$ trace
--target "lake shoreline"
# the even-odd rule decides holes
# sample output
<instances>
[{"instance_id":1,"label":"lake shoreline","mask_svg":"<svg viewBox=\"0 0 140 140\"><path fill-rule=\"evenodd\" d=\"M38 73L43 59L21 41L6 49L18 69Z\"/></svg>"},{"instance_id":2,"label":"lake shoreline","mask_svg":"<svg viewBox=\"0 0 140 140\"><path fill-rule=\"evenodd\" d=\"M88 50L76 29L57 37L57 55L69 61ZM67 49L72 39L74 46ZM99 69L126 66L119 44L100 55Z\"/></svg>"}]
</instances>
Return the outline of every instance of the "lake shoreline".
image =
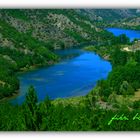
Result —
<instances>
[{"instance_id":1,"label":"lake shoreline","mask_svg":"<svg viewBox=\"0 0 140 140\"><path fill-rule=\"evenodd\" d=\"M79 96L83 96L87 95L90 91L89 89L86 93L85 91L87 90L86 88L82 89L84 85L85 88L85 86L88 87L88 83L86 84L83 83L82 85L81 83L83 82L79 82L76 79L76 81L74 79L75 83L77 81L78 83L78 85L81 84L81 86L78 86L81 88L81 92L83 93L79 93L79 91L75 92L77 93L73 95L69 97L70 96L65 95L66 97L63 97L63 95L64 93L61 93L61 90L62 89L58 90L57 89L57 88L55 89L55 84L54 86L54 90L56 90L59 91L58 97L52 98L52 100L58 99L57 98L62 98L63 101L64 98L68 99L66 98L74 98ZM81 56L81 55L84 55L87 59L89 55L91 59L95 59L94 58L94 56L96 60L97 58L98 62L96 63L100 63L100 61L103 61L103 65L105 65L107 64L107 68L108 66L110 70L111 69L110 66L110 61L108 64L108 61L97 54L97 53L89 51L83 51L82 47L81 49L78 49L78 53L80 50L81 54L77 55L76 57L72 57L73 58L77 58ZM89 61L90 59L88 60L87 60L88 61L83 63L86 63L83 65L86 70L86 67L84 66L86 64L87 65L90 67L95 67L94 66L94 62L93 60ZM38 70L39 69L34 67L33 68L33 69L29 71L23 71L18 74L23 74L27 72L27 75L31 73L28 73L28 72L33 71L34 74L34 70ZM57 63L52 64L54 65L49 65L50 66L58 66L53 64L56 64L60 65L59 64L59 62L60 62L64 60L64 61L67 60L66 61L68 60L69 62L69 59L60 59ZM68 50L68 53L73 54L75 53L77 53L77 49L76 49L72 49L71 48L72 52ZM106 72L103 72L104 77L106 77L106 76L108 72L107 73L108 69ZM64 89L64 92L66 91L71 92L71 90L67 89ZM72 90L76 91L77 88L76 87ZM39 81L42 80L41 75ZM94 77L91 77L91 79L95 79ZM92 70L92 72L94 72L94 68ZM38 68L43 68L44 67L40 67ZM60 97L59 96L60 92L61 94L60 96ZM65 51L67 52L67 48ZM87 74L87 70L85 71ZM88 78L88 74L86 77ZM32 75L31 78L32 79L33 79ZM93 85L92 87L94 87L94 83ZM88 55L86 56L84 54ZM81 60L84 60L85 58L83 59ZM98 73L100 73L99 70ZM80 75L80 74L81 73L77 74ZM98 82L96 80L94 81ZM49 86L48 83L47 86ZM91 88L92 91L93 88ZM49 95L51 93L50 91ZM74 53L73 52L73 50L74 50ZM45 65L44 68L46 67ZM30 77L30 76L26 76L29 77ZM83 81L85 80L80 80ZM70 59L71 60L71 56ZM48 64L47 66L48 68ZM103 67L105 66L101 66ZM103 78L102 76L101 78ZM65 83L64 81L63 83ZM73 85L75 85L74 83ZM68 93L66 92L66 94ZM53 92L52 94L54 94ZM100 58L102 59L99 59ZM69 64L68 65L69 67ZM52 85L51 86L52 88ZM80 95L81 94L83 95ZM76 50L76 52L75 51Z\"/></svg>"},{"instance_id":2,"label":"lake shoreline","mask_svg":"<svg viewBox=\"0 0 140 140\"><path fill-rule=\"evenodd\" d=\"M20 74L33 71L39 69L39 68L48 67L55 64L59 62L58 60L57 62L49 63L45 65L44 64L42 65L34 65L27 68L26 67L22 68L18 71L17 70L16 75L20 75ZM17 89L11 96L5 97L1 99L0 98L0 103L9 101L9 100L14 98L20 95L19 89Z\"/></svg>"},{"instance_id":3,"label":"lake shoreline","mask_svg":"<svg viewBox=\"0 0 140 140\"><path fill-rule=\"evenodd\" d=\"M50 63L39 65L41 64L37 65L33 65L28 67L29 68L26 67L20 68L20 70L16 72L16 75L19 75L27 72L31 72L37 70L41 68L48 67L52 66L64 60L64 57L63 59L59 58L58 60L54 62L55 61L51 62L48 62ZM17 89L11 96L5 97L1 99L0 98L0 103L1 103L9 101L9 100L14 98L20 95L19 89ZM61 50L67 50L75 47L70 47L72 48L62 49L58 49ZM79 43L79 46L75 48L83 47L83 44L80 45ZM67 58L68 59L71 57Z\"/></svg>"},{"instance_id":4,"label":"lake shoreline","mask_svg":"<svg viewBox=\"0 0 140 140\"><path fill-rule=\"evenodd\" d=\"M60 62L64 60L65 59L60 59L59 57L58 61L54 62L48 62L48 64L42 65L36 65L28 67L21 68L20 71L17 72L17 75L27 73L25 72L29 72L40 69L40 68L52 66L59 63ZM89 43L88 43L84 45L82 44L77 47L76 46L76 50L78 48L81 50L90 51L88 52L93 52L103 59L104 60L110 62L110 59L108 54L102 55L104 54L100 53L101 52L96 50L84 49L92 44L91 43L90 41ZM19 96L20 94L18 89L18 92L16 92L12 95L14 96L7 97L0 100L0 102L4 100L8 100L12 98L13 97ZM73 47L66 49L63 50L73 49L73 48L75 49L74 45ZM73 98L78 97L76 96L74 97L68 97L65 99L69 98ZM70 59L72 58L68 58L66 59ZM61 99L64 100L64 98Z\"/></svg>"}]
</instances>

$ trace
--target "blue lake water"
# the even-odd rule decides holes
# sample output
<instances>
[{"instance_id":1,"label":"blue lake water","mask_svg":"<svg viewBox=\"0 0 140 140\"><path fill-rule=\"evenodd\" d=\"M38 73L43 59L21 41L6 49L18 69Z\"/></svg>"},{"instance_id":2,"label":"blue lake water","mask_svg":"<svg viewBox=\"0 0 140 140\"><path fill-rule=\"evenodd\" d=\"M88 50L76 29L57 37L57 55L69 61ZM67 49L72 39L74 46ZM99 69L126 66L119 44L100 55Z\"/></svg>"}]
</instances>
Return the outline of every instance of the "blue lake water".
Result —
<instances>
[{"instance_id":1,"label":"blue lake water","mask_svg":"<svg viewBox=\"0 0 140 140\"><path fill-rule=\"evenodd\" d=\"M61 98L65 98L69 97L86 95L96 84L98 80L107 78L108 73L110 72L112 68L110 63L109 62L104 60L94 53L86 51L83 51L79 49L69 49L67 50L61 50L57 52L60 55L65 57L68 56L72 56L68 59L66 59L56 64L49 67L40 68L40 69L28 72L21 74L19 78L20 80L20 95L10 101L13 103L17 103L19 104L23 102L25 98L25 96L29 86L32 85L34 86L36 90L38 95L39 101L44 100L47 94L51 99ZM140 31L129 30L125 29L115 28L107 28L107 30L111 32L115 35L117 36L121 34L125 34L129 37L131 41L135 38L140 38Z\"/></svg>"},{"instance_id":2,"label":"blue lake water","mask_svg":"<svg viewBox=\"0 0 140 140\"><path fill-rule=\"evenodd\" d=\"M115 36L118 36L122 34L126 34L126 36L130 38L130 41L133 41L135 38L140 39L140 31L132 30L125 29L117 28L107 28L106 30L113 33Z\"/></svg>"},{"instance_id":3,"label":"blue lake water","mask_svg":"<svg viewBox=\"0 0 140 140\"><path fill-rule=\"evenodd\" d=\"M17 98L11 100L11 102L20 104L24 101L25 97L27 91L29 86L32 85L34 86L37 92L39 101L44 100L47 94L51 99L61 98L65 98L69 97L86 95L96 84L97 81L101 79L105 79L112 68L111 64L107 61L104 60L96 54L91 52L85 51L83 51L79 49L69 49L67 50L62 50L58 52L61 55L67 56L76 55L70 59L66 59L62 61L57 64L47 67L41 68L37 70L32 71L21 74L19 78L20 80L20 95L16 97Z\"/></svg>"}]
</instances>

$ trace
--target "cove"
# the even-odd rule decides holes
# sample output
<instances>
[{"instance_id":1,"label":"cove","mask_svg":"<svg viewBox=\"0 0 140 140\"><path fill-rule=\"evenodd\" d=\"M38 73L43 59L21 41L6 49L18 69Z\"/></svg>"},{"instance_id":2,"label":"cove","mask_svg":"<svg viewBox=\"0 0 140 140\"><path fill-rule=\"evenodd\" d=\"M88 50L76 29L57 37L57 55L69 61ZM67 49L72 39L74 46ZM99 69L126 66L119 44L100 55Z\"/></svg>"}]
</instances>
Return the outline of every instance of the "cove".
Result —
<instances>
[{"instance_id":1,"label":"cove","mask_svg":"<svg viewBox=\"0 0 140 140\"><path fill-rule=\"evenodd\" d=\"M111 32L116 36L120 36L118 35L125 34L128 38L129 36L130 41L133 41L135 38L140 39L140 31L138 30L133 30L118 28L106 28L107 31Z\"/></svg>"},{"instance_id":2,"label":"cove","mask_svg":"<svg viewBox=\"0 0 140 140\"><path fill-rule=\"evenodd\" d=\"M40 69L24 73L19 75L20 83L20 95L15 98L9 101L15 104L20 104L25 100L25 96L27 92L30 85L34 85L39 101L42 101L47 95L52 99L61 98L65 98L77 96L83 96L87 94L91 91L96 84L98 80L107 78L108 74L112 69L111 63L103 59L96 54L92 52L85 51L80 49L68 49L66 50L61 50L57 52L60 56L66 57L68 56L68 59L64 59L60 62L54 65L47 67L40 68Z\"/></svg>"}]
</instances>

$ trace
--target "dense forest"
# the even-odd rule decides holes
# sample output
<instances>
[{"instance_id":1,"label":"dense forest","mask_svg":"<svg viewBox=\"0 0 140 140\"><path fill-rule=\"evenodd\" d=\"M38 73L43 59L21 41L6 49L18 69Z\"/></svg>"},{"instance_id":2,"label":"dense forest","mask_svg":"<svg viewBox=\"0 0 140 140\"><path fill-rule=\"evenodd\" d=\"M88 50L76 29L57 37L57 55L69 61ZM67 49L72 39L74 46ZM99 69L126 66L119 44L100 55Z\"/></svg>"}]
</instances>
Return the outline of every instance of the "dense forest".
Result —
<instances>
[{"instance_id":1,"label":"dense forest","mask_svg":"<svg viewBox=\"0 0 140 140\"><path fill-rule=\"evenodd\" d=\"M4 99L5 97L9 97L17 93L19 89L19 81L17 75L18 72L31 69L33 67L37 67L56 63L60 58L54 52L55 49L65 49L74 45L88 43L93 45L88 45L82 49L84 49L95 52L112 63L112 70L109 74L106 80L99 80L95 88L85 96L62 99L50 100L48 96L42 102L38 102L37 94L33 86L30 86L26 95L26 99L22 105L13 105L5 101L1 101L0 106L0 130L3 131L93 131L139 131L140 129L139 123L140 119L139 114L140 104L140 100L135 99L135 94L140 90L140 51L124 51L123 48L127 46L131 47L134 42L130 42L129 38L123 34L117 37L103 29L102 28L104 24L109 23L107 17L103 16L104 11L96 10L94 13L95 19L100 16L105 18L101 22L91 19L91 13L77 10L23 10L6 10L2 9L0 12L1 21L0 19L0 99ZM110 121L116 114L123 117L126 116L132 119L126 119L122 121L120 119L110 122ZM115 20L117 16L121 18L120 13L116 15L116 10L112 11L105 11L111 13L112 20ZM129 15L138 16L134 14L134 10L130 10L127 15L123 17L129 18Z\"/></svg>"}]
</instances>

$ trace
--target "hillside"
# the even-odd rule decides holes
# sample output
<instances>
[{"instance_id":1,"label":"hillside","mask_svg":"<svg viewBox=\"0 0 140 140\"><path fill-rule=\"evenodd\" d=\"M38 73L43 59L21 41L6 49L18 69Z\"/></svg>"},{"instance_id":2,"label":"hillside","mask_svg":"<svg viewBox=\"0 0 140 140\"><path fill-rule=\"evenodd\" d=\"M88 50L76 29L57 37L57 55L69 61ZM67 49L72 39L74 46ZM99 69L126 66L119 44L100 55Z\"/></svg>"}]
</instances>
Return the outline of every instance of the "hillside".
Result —
<instances>
[{"instance_id":1,"label":"hillside","mask_svg":"<svg viewBox=\"0 0 140 140\"><path fill-rule=\"evenodd\" d=\"M123 19L119 21L114 22L110 24L110 28L112 25L112 27L116 27L130 29L136 30L140 30L140 25L139 27L140 21L140 16L136 16L138 17L131 17Z\"/></svg>"},{"instance_id":2,"label":"hillside","mask_svg":"<svg viewBox=\"0 0 140 140\"><path fill-rule=\"evenodd\" d=\"M49 9L45 10L37 9L29 10L31 9L1 9L0 12L0 68L0 99L9 96L13 95L19 88L19 82L16 76L16 73L22 70L26 70L35 67L52 64L59 60L59 58L53 51L56 49L64 49L70 47L74 45L82 44L91 42L98 45L105 44L109 44L114 41L114 36L110 33L102 29L101 28L109 24L110 26L116 22L115 18L116 20L121 19L126 20L128 16L134 18L140 13L135 9L74 9L76 10L68 9L70 10L63 9L59 10L55 9L51 10ZM109 20L114 21L110 24Z\"/></svg>"},{"instance_id":3,"label":"hillside","mask_svg":"<svg viewBox=\"0 0 140 140\"><path fill-rule=\"evenodd\" d=\"M108 32L96 27L92 21L88 17L78 14L76 10L43 10L36 9L32 10L26 9L27 10L21 9L22 10L15 9L9 10L11 9L1 9L0 12L0 72L0 99L9 96L13 95L19 88L19 82L16 76L16 72L23 70L29 69L32 67L47 65L54 63L59 59L53 52L53 50L58 49L62 49L70 47L76 45L88 42L100 43L106 43L109 36L112 37L114 36Z\"/></svg>"},{"instance_id":4,"label":"hillside","mask_svg":"<svg viewBox=\"0 0 140 140\"><path fill-rule=\"evenodd\" d=\"M43 41L47 43L48 47L50 47L50 49L57 48L72 46L74 44L93 40L101 37L100 35L102 31L100 29L93 25L89 18L86 17L78 14L75 10L2 10L1 13L1 18L11 26L15 28L18 32L27 34L41 41Z\"/></svg>"},{"instance_id":5,"label":"hillside","mask_svg":"<svg viewBox=\"0 0 140 140\"><path fill-rule=\"evenodd\" d=\"M139 30L140 28L139 24L140 22L140 10L138 9L134 9L130 11L134 11L132 13L125 16L121 15L123 16L120 18L118 17L119 20L114 20L111 22L106 24L106 26L112 27L111 26L113 27L117 27L129 29Z\"/></svg>"},{"instance_id":6,"label":"hillside","mask_svg":"<svg viewBox=\"0 0 140 140\"><path fill-rule=\"evenodd\" d=\"M103 21L112 22L120 20L126 18L135 17L139 15L140 15L139 12L139 10L137 9L78 9L77 12L78 12L82 15L84 15L88 16L91 20L96 21Z\"/></svg>"}]
</instances>

